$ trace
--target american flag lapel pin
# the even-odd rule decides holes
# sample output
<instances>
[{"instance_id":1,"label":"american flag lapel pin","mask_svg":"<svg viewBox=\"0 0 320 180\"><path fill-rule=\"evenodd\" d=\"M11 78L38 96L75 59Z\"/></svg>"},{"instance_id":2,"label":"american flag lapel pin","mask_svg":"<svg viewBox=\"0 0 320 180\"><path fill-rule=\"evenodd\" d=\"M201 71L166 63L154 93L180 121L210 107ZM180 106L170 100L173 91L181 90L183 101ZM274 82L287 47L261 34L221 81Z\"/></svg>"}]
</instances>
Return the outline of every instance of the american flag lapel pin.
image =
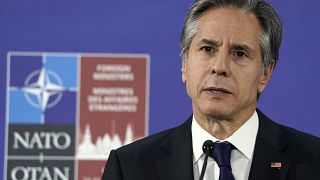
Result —
<instances>
[{"instance_id":1,"label":"american flag lapel pin","mask_svg":"<svg viewBox=\"0 0 320 180\"><path fill-rule=\"evenodd\" d=\"M271 168L275 168L280 169L282 166L281 162L271 162Z\"/></svg>"}]
</instances>

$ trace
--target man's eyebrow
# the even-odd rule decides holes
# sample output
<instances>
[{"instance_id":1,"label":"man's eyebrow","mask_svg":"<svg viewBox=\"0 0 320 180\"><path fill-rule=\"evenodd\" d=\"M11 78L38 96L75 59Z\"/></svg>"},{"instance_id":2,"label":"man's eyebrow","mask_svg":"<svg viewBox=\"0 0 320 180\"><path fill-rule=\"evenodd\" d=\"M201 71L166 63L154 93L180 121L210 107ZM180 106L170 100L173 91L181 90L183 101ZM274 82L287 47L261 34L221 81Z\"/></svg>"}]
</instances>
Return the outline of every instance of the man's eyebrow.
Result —
<instances>
[{"instance_id":1,"label":"man's eyebrow","mask_svg":"<svg viewBox=\"0 0 320 180\"><path fill-rule=\"evenodd\" d=\"M222 45L222 42L216 41L218 40L206 39L202 39L199 43L199 45L203 44L207 44L213 46L218 47Z\"/></svg>"},{"instance_id":2,"label":"man's eyebrow","mask_svg":"<svg viewBox=\"0 0 320 180\"><path fill-rule=\"evenodd\" d=\"M247 45L243 44L235 44L231 46L233 50L234 49L239 50L244 50L250 53L252 53L254 50Z\"/></svg>"}]
</instances>

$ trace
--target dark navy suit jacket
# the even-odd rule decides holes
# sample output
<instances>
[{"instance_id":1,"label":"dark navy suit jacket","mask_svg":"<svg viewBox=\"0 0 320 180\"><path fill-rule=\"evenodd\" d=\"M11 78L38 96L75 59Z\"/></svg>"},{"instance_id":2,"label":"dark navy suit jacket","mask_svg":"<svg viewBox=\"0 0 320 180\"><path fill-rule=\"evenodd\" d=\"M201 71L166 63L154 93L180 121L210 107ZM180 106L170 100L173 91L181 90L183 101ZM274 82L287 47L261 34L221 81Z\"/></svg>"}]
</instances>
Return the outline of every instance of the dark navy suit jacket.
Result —
<instances>
[{"instance_id":1,"label":"dark navy suit jacket","mask_svg":"<svg viewBox=\"0 0 320 180\"><path fill-rule=\"evenodd\" d=\"M179 126L151 136L122 147L111 152L103 173L102 180L193 180L193 165L192 161L193 157L192 146L191 128L192 116L186 122ZM320 180L320 139L316 137L278 124L272 121L258 110L257 110L259 118L259 127L254 151L253 160L250 171L249 180ZM281 168L271 167L271 162L281 162Z\"/></svg>"}]
</instances>

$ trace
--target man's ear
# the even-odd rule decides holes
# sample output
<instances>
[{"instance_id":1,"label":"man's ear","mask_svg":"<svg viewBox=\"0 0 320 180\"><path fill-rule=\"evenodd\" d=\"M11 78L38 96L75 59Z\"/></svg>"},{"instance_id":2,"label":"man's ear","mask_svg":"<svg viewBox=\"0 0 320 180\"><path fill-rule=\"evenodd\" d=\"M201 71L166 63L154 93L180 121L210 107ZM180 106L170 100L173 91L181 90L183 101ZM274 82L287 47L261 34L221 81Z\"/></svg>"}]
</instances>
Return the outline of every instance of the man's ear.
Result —
<instances>
[{"instance_id":1,"label":"man's ear","mask_svg":"<svg viewBox=\"0 0 320 180\"><path fill-rule=\"evenodd\" d=\"M265 88L272 74L273 70L275 66L275 62L273 59L272 61L268 68L266 69L265 70L262 75L260 79L260 82L258 88L258 92L261 93Z\"/></svg>"},{"instance_id":2,"label":"man's ear","mask_svg":"<svg viewBox=\"0 0 320 180\"><path fill-rule=\"evenodd\" d=\"M182 65L181 71L182 73L182 79L183 83L186 83L186 78L187 80L186 75L186 71L187 65L186 60L183 60Z\"/></svg>"}]
</instances>

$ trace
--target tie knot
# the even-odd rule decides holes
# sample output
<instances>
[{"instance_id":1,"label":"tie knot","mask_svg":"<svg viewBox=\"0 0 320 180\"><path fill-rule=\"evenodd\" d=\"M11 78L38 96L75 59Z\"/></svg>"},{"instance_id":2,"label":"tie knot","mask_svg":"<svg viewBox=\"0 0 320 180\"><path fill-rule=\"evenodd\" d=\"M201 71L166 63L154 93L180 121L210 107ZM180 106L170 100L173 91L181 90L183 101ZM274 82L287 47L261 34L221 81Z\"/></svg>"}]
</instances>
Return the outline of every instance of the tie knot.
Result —
<instances>
[{"instance_id":1,"label":"tie knot","mask_svg":"<svg viewBox=\"0 0 320 180\"><path fill-rule=\"evenodd\" d=\"M234 146L231 143L227 142L215 142L214 145L213 154L212 152L211 156L217 163L219 167L224 166L228 166L226 167L231 168L230 161L231 152Z\"/></svg>"}]
</instances>

